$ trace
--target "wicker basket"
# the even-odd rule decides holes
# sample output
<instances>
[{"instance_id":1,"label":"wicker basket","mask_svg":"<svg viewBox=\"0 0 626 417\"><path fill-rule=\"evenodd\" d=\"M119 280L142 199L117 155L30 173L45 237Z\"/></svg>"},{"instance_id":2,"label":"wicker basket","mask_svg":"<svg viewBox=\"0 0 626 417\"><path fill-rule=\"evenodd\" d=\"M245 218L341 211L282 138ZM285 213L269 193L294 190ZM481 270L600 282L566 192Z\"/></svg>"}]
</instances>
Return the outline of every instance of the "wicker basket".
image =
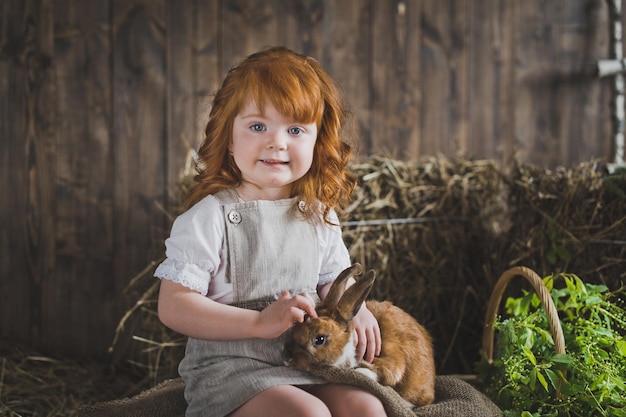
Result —
<instances>
[{"instance_id":1,"label":"wicker basket","mask_svg":"<svg viewBox=\"0 0 626 417\"><path fill-rule=\"evenodd\" d=\"M544 284L542 278L530 268L519 266L505 271L500 277L495 286L489 300L485 320L485 326L483 330L482 346L483 354L490 365L493 361L494 341L494 326L502 297L507 286L512 279L517 276L522 276L530 283L540 299L548 320L550 331L555 343L555 352L558 354L565 354L565 340L557 310L552 299L550 292ZM557 396L560 396L560 392L561 380L557 389Z\"/></svg>"}]
</instances>

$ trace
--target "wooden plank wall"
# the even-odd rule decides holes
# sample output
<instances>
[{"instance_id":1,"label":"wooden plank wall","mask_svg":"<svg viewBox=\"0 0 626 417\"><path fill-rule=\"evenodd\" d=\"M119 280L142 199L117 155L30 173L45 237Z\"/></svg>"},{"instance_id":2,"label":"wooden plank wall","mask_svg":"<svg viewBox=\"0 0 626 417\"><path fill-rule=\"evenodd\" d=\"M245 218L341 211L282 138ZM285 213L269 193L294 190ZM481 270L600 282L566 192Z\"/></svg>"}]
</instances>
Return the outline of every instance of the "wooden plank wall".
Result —
<instances>
[{"instance_id":1,"label":"wooden plank wall","mask_svg":"<svg viewBox=\"0 0 626 417\"><path fill-rule=\"evenodd\" d=\"M176 198L176 189L188 150L197 146L211 97L228 68L242 57L266 45L284 45L317 58L342 83L359 123L362 155L385 154L402 159L441 154L491 158L506 164L515 153L521 160L549 168L595 158L611 159L610 83L585 73L586 64L609 55L608 9L605 0L416 0L394 1L358 0L3 0L0 4L0 185L3 195L0 206L0 336L26 342L47 351L84 355L103 355L126 305L121 293L131 277L161 255Z\"/></svg>"}]
</instances>

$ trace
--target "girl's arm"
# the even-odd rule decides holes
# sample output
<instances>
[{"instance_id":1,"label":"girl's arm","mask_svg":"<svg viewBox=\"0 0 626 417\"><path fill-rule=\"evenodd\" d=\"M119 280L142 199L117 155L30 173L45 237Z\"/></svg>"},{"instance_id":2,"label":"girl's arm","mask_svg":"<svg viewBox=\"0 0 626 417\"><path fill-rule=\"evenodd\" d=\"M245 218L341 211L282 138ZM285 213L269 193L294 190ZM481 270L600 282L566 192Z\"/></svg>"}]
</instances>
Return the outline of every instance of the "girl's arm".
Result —
<instances>
[{"instance_id":1,"label":"girl's arm","mask_svg":"<svg viewBox=\"0 0 626 417\"><path fill-rule=\"evenodd\" d=\"M371 312L367 308L364 302L358 313L354 316L353 321L355 334L356 352L356 359L359 361L364 359L368 362L373 362L375 356L379 356L381 351L381 336L378 322ZM321 299L324 299L330 290L332 282L319 287L318 292ZM347 286L352 285L355 281L351 280L347 282Z\"/></svg>"},{"instance_id":2,"label":"girl's arm","mask_svg":"<svg viewBox=\"0 0 626 417\"><path fill-rule=\"evenodd\" d=\"M315 317L314 302L308 294L301 294L293 296L286 290L278 300L261 312L231 306L219 303L208 298L199 293L184 286L166 279L161 279L158 303L158 315L163 324L176 332L199 339L222 340L230 340L250 338L258 338L269 339L278 337L292 326L294 321L303 322L305 314Z\"/></svg>"}]
</instances>

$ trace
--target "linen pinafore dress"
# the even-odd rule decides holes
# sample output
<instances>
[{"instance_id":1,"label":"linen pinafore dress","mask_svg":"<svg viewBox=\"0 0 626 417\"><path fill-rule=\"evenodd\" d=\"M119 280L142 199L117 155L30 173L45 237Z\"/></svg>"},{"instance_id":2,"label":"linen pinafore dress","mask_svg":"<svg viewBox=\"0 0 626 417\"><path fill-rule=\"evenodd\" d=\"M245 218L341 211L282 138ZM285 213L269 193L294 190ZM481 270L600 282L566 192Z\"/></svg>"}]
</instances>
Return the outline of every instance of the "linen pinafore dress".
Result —
<instances>
[{"instance_id":1,"label":"linen pinafore dress","mask_svg":"<svg viewBox=\"0 0 626 417\"><path fill-rule=\"evenodd\" d=\"M308 208L296 198L274 201L241 202L232 190L224 190L215 195L223 210L225 225L225 236L228 256L226 278L233 284L233 306L261 310L273 302L283 290L289 290L293 294L307 292L315 295L319 271L318 256L319 249L316 228L309 222L304 220L301 212ZM282 353L286 332L274 340L252 339L229 341L213 341L189 338L187 343L185 356L179 366L179 372L185 382L185 397L189 405L186 412L186 417L222 417L233 411L255 395L267 388L278 385L303 385L324 383L324 381L305 372L284 366Z\"/></svg>"}]
</instances>

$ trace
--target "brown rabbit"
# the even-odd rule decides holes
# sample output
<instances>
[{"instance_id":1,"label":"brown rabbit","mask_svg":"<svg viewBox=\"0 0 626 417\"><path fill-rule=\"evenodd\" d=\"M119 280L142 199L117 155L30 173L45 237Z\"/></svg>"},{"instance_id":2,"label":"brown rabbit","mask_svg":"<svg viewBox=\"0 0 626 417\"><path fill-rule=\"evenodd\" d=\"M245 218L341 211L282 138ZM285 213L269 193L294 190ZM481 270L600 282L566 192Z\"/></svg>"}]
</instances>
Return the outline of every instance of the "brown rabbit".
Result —
<instances>
[{"instance_id":1,"label":"brown rabbit","mask_svg":"<svg viewBox=\"0 0 626 417\"><path fill-rule=\"evenodd\" d=\"M302 323L295 323L286 342L284 354L287 366L305 370L310 370L320 366L351 367L384 385L391 386L406 400L412 404L420 406L432 403L434 399L435 371L431 337L425 328L418 323L412 316L389 302L367 301L367 307L378 321L382 339L381 353L371 364L363 361L357 363L353 338L353 327L352 320L371 290L375 279L375 273L372 269L346 290L347 279L363 272L362 266L357 263L343 271L334 282L327 296L316 308L318 318L308 318Z\"/></svg>"}]
</instances>

